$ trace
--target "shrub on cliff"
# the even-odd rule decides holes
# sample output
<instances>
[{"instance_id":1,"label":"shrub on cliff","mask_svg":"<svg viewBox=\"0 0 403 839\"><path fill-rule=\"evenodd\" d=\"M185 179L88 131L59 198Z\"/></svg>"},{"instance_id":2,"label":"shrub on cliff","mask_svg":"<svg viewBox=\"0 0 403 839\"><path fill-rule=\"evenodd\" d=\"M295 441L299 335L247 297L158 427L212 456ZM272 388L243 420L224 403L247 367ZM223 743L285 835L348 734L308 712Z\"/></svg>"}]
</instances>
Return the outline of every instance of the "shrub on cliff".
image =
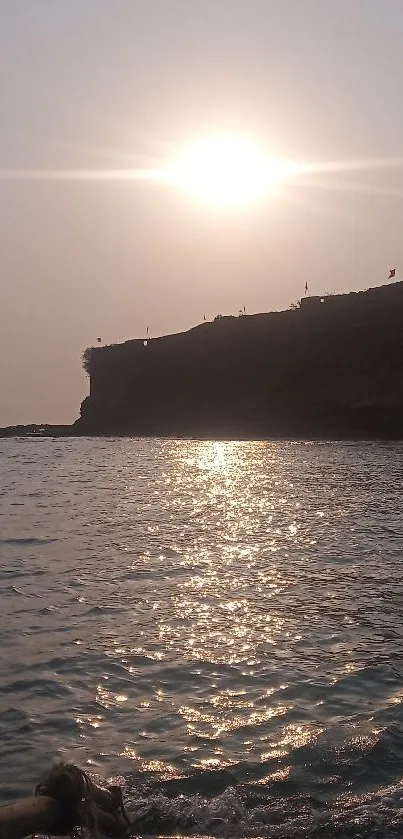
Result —
<instances>
[{"instance_id":1,"label":"shrub on cliff","mask_svg":"<svg viewBox=\"0 0 403 839\"><path fill-rule=\"evenodd\" d=\"M92 351L93 347L88 347L84 352L82 357L82 361L83 367L88 376L92 375L91 374L91 367Z\"/></svg>"}]
</instances>

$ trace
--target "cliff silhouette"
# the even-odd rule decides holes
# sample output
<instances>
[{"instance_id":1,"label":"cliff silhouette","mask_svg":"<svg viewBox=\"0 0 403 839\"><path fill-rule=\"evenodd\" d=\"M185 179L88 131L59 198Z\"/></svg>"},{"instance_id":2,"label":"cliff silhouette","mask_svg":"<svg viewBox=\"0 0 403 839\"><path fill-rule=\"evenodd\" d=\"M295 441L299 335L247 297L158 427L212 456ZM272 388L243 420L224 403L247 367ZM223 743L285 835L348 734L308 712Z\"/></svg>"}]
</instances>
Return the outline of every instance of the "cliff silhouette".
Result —
<instances>
[{"instance_id":1,"label":"cliff silhouette","mask_svg":"<svg viewBox=\"0 0 403 839\"><path fill-rule=\"evenodd\" d=\"M119 345L96 347L87 350L85 357L90 379L90 395L82 402L80 418L73 427L74 433L92 435L184 436L230 438L290 437L303 438L403 438L403 281L361 292L323 297L305 297L296 309L280 312L223 318L197 326L187 332L148 340L132 340Z\"/></svg>"}]
</instances>

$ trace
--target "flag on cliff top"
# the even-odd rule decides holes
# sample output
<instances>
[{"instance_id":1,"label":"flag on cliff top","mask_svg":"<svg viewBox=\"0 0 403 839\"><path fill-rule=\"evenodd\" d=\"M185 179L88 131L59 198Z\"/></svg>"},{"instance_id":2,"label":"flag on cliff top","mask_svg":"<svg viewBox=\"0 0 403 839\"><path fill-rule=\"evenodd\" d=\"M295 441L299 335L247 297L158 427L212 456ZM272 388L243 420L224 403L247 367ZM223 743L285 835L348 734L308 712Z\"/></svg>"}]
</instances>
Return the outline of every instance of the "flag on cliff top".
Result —
<instances>
[{"instance_id":1,"label":"flag on cliff top","mask_svg":"<svg viewBox=\"0 0 403 839\"><path fill-rule=\"evenodd\" d=\"M307 294L308 290L308 284L306 281L305 288L305 294Z\"/></svg>"},{"instance_id":2,"label":"flag on cliff top","mask_svg":"<svg viewBox=\"0 0 403 839\"><path fill-rule=\"evenodd\" d=\"M390 269L390 271L388 279L396 278L395 277L396 273L396 269L394 268L392 269Z\"/></svg>"}]
</instances>

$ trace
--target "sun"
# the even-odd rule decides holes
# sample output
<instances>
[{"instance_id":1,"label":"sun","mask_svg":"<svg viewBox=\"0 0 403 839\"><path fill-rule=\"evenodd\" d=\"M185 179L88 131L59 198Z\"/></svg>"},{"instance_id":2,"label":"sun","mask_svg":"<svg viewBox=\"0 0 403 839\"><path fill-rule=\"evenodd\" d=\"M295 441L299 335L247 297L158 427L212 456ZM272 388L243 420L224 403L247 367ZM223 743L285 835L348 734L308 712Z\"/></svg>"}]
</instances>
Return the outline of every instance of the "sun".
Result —
<instances>
[{"instance_id":1,"label":"sun","mask_svg":"<svg viewBox=\"0 0 403 839\"><path fill-rule=\"evenodd\" d=\"M275 190L278 185L293 173L295 167L289 161L271 158L263 154L261 150L252 143L233 137L216 137L198 141L183 148L166 170L166 177L168 181L199 198L219 207L231 207L247 204Z\"/></svg>"}]
</instances>

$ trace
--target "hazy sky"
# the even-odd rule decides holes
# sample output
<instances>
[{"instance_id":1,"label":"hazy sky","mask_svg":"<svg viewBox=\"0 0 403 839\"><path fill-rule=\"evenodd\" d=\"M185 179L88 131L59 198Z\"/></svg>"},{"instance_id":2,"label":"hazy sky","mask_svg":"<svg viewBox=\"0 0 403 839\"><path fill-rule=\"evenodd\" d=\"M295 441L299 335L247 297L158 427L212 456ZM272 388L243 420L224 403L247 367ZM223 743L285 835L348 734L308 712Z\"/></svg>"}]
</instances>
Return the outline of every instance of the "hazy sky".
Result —
<instances>
[{"instance_id":1,"label":"hazy sky","mask_svg":"<svg viewBox=\"0 0 403 839\"><path fill-rule=\"evenodd\" d=\"M249 312L286 308L301 295L306 280L312 293L350 290L381 284L395 264L403 277L403 166L311 176L309 185L289 184L276 195L241 209L222 211L160 183L17 181L3 178L8 169L152 167L162 165L182 143L222 132L255 140L267 153L311 162L403 157L403 0L43 0L0 0L0 170L0 239L1 249L0 320L0 425L22 422L69 422L78 416L79 404L89 387L81 366L81 353L100 336L107 343L143 336L148 324L153 335L183 330L218 312L235 314L244 304Z\"/></svg>"}]
</instances>

